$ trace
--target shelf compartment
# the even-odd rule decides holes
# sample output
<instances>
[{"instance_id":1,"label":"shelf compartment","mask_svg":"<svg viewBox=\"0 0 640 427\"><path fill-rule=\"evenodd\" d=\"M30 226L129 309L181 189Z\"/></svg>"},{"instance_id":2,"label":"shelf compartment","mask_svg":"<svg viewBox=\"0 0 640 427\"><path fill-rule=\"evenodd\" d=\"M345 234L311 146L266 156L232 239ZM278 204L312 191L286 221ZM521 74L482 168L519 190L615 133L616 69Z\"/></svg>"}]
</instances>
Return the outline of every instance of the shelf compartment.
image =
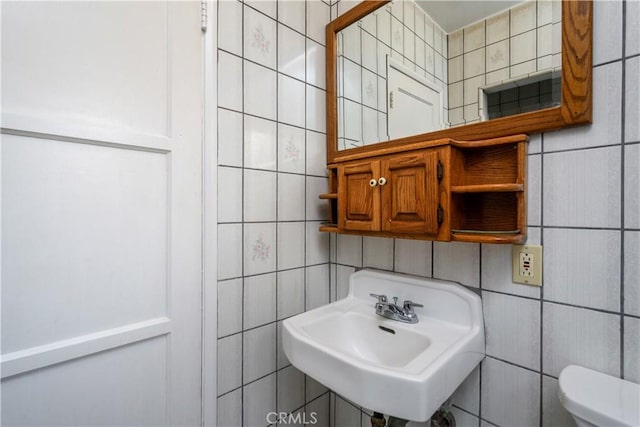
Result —
<instances>
[{"instance_id":1,"label":"shelf compartment","mask_svg":"<svg viewBox=\"0 0 640 427\"><path fill-rule=\"evenodd\" d=\"M484 192L480 193L469 192L465 193L456 193L451 195L451 230L473 230L475 233L458 233L478 236L478 234L496 232L501 234L515 230L522 230L523 226L522 221L518 216L518 207L522 202L523 193L509 192Z\"/></svg>"},{"instance_id":2,"label":"shelf compartment","mask_svg":"<svg viewBox=\"0 0 640 427\"><path fill-rule=\"evenodd\" d=\"M481 148L467 149L451 148L451 183L452 187L462 186L516 183L523 183L523 172L519 166L519 158L524 156L524 144L508 144ZM523 148L518 147L523 145Z\"/></svg>"},{"instance_id":3,"label":"shelf compartment","mask_svg":"<svg viewBox=\"0 0 640 427\"><path fill-rule=\"evenodd\" d=\"M520 192L524 191L524 184L510 183L508 184L489 184L467 185L461 185L451 186L451 193L477 193L500 192Z\"/></svg>"},{"instance_id":4,"label":"shelf compartment","mask_svg":"<svg viewBox=\"0 0 640 427\"><path fill-rule=\"evenodd\" d=\"M320 225L319 230L321 232L331 232L336 233L338 232L338 228L337 224L336 224L325 223Z\"/></svg>"}]
</instances>

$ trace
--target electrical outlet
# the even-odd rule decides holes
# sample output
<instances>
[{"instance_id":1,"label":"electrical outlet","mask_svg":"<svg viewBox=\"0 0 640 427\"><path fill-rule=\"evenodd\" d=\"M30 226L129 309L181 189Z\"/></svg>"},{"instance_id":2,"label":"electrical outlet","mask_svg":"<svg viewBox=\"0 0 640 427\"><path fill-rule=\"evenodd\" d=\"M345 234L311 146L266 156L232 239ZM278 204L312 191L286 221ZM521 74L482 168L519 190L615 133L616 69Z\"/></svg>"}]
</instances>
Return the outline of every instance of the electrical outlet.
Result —
<instances>
[{"instance_id":1,"label":"electrical outlet","mask_svg":"<svg viewBox=\"0 0 640 427\"><path fill-rule=\"evenodd\" d=\"M542 286L542 246L538 245L513 245L513 257L512 275L513 282L518 283L535 286Z\"/></svg>"}]
</instances>

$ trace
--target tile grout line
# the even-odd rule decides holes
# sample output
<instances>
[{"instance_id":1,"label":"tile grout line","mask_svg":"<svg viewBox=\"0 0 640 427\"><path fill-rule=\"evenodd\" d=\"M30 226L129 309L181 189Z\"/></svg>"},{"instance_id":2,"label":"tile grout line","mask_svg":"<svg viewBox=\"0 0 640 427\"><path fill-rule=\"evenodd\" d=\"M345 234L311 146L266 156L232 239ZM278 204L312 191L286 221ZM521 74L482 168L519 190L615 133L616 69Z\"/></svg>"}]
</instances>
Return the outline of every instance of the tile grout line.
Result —
<instances>
[{"instance_id":1,"label":"tile grout line","mask_svg":"<svg viewBox=\"0 0 640 427\"><path fill-rule=\"evenodd\" d=\"M626 136L625 132L626 118L626 35L626 3L624 0L621 5L622 10L621 47L622 62L621 67L621 113L620 124L621 128L620 165L620 226L624 231L625 223L625 157L626 151L625 142ZM625 378L625 369L624 358L625 342L624 338L625 332L625 321L624 317L625 309L624 301L625 291L625 232L621 230L620 235L620 303L619 307L620 313L620 371L619 369L620 378Z\"/></svg>"}]
</instances>

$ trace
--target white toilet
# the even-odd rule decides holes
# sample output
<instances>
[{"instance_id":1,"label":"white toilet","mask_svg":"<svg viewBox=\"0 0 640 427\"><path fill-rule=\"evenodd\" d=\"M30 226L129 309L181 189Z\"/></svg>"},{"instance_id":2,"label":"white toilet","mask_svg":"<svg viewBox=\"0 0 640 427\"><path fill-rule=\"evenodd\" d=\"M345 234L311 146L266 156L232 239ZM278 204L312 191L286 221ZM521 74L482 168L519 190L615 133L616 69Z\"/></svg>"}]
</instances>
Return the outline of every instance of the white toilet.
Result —
<instances>
[{"instance_id":1,"label":"white toilet","mask_svg":"<svg viewBox=\"0 0 640 427\"><path fill-rule=\"evenodd\" d=\"M610 376L602 373L578 366L572 365L564 368L561 372L559 378L559 397L562 404L573 417L579 427L593 426L602 427L640 427L640 385L635 383Z\"/></svg>"}]
</instances>

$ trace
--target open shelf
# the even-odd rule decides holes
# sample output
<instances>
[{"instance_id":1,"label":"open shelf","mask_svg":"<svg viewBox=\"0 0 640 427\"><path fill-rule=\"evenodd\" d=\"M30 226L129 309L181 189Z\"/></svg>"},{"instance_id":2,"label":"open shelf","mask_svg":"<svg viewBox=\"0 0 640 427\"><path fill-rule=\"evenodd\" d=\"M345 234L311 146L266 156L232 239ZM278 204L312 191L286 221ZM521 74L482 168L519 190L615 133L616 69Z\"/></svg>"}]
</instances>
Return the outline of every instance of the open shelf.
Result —
<instances>
[{"instance_id":1,"label":"open shelf","mask_svg":"<svg viewBox=\"0 0 640 427\"><path fill-rule=\"evenodd\" d=\"M319 195L319 198L324 200L325 199L330 200L339 198L337 193L324 193Z\"/></svg>"}]
</instances>

